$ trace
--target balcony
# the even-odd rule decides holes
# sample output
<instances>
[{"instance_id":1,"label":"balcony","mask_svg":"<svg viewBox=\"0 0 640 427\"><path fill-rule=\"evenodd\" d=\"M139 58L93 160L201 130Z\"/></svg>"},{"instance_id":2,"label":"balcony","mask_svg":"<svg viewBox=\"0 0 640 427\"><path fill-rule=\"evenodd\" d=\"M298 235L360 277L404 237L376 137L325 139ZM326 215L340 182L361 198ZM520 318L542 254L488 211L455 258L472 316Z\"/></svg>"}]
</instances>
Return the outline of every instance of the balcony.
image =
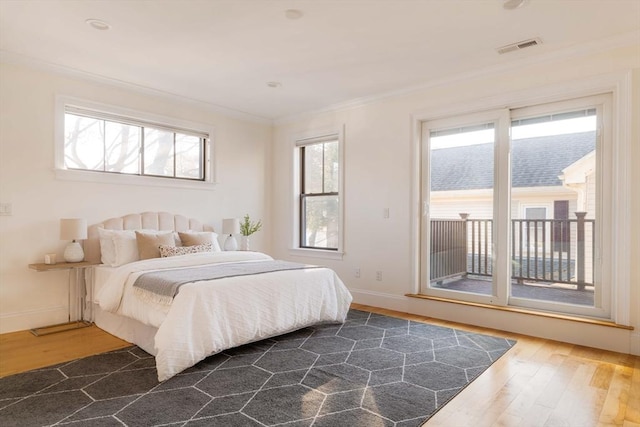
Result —
<instances>
[{"instance_id":1,"label":"balcony","mask_svg":"<svg viewBox=\"0 0 640 427\"><path fill-rule=\"evenodd\" d=\"M585 218L586 212L575 212L576 219L551 220L511 219L511 295L517 297L590 306L594 305L594 281L593 268L595 264L594 220ZM493 221L489 219L470 219L467 214L460 214L461 219L431 219L430 287L491 295L492 287L491 279L492 273Z\"/></svg>"}]
</instances>

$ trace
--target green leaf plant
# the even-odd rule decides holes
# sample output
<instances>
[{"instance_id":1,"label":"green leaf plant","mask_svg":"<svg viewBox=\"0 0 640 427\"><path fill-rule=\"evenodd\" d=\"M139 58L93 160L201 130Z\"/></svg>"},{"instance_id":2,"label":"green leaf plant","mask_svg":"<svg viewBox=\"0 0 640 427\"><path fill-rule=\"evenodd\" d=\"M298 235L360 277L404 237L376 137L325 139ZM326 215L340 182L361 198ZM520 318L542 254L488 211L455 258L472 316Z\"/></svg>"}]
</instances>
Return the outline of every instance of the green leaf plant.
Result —
<instances>
[{"instance_id":1,"label":"green leaf plant","mask_svg":"<svg viewBox=\"0 0 640 427\"><path fill-rule=\"evenodd\" d=\"M248 236L258 231L262 228L262 224L260 220L256 222L252 222L249 215L247 213L244 217L243 221L240 225L240 233L244 236Z\"/></svg>"}]
</instances>

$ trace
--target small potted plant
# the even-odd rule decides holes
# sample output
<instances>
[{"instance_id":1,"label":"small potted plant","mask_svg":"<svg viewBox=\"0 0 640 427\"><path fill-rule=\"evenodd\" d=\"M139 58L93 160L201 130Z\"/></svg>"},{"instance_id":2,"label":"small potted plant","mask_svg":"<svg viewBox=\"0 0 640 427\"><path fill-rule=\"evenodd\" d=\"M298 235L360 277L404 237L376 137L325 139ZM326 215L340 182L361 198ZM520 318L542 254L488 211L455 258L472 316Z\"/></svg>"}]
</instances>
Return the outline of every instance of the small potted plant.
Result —
<instances>
[{"instance_id":1,"label":"small potted plant","mask_svg":"<svg viewBox=\"0 0 640 427\"><path fill-rule=\"evenodd\" d=\"M254 233L260 230L262 226L260 219L256 222L252 222L248 213L243 217L243 221L240 225L240 234L242 235L241 244L241 250L249 251L249 236Z\"/></svg>"}]
</instances>

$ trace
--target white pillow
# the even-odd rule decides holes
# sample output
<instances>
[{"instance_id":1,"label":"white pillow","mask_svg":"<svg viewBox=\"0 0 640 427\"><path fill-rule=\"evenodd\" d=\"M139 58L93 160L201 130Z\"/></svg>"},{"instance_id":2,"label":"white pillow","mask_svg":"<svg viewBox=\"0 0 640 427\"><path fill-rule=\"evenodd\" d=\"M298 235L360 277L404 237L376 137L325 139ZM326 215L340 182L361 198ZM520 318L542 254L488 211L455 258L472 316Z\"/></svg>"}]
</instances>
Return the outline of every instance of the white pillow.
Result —
<instances>
[{"instance_id":1,"label":"white pillow","mask_svg":"<svg viewBox=\"0 0 640 427\"><path fill-rule=\"evenodd\" d=\"M101 253L101 262L106 265L111 266L115 261L115 249L112 238L113 230L106 230L102 228L98 228L99 237L99 241Z\"/></svg>"},{"instance_id":2,"label":"white pillow","mask_svg":"<svg viewBox=\"0 0 640 427\"><path fill-rule=\"evenodd\" d=\"M131 238L135 239L135 232L132 230L109 230L101 228L98 229L101 254L101 262L106 265L113 266L122 265L125 257L122 253L118 255L114 238L118 238L120 253L125 249L121 246L124 244L121 240L126 238L131 239Z\"/></svg>"},{"instance_id":3,"label":"white pillow","mask_svg":"<svg viewBox=\"0 0 640 427\"><path fill-rule=\"evenodd\" d=\"M115 258L113 264L110 266L119 266L139 260L139 255L135 231L131 230L127 230L123 232L113 234L112 239L115 249Z\"/></svg>"}]
</instances>

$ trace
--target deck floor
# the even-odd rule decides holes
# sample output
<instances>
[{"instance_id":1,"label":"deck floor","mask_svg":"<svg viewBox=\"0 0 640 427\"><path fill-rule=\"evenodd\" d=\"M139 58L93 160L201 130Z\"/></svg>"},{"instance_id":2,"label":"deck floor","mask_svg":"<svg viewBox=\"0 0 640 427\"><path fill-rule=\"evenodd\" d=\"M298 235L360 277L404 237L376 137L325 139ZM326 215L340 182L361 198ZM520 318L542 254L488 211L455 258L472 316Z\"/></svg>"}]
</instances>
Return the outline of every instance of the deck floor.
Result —
<instances>
[{"instance_id":1,"label":"deck floor","mask_svg":"<svg viewBox=\"0 0 640 427\"><path fill-rule=\"evenodd\" d=\"M512 296L522 298L588 306L594 306L594 292L592 287L588 287L583 291L564 287L560 285L552 283L531 283L519 284L514 281L511 285ZM463 277L444 280L441 285L433 284L432 286L437 288L489 295L491 294L492 283L490 277L475 276L470 275Z\"/></svg>"}]
</instances>

